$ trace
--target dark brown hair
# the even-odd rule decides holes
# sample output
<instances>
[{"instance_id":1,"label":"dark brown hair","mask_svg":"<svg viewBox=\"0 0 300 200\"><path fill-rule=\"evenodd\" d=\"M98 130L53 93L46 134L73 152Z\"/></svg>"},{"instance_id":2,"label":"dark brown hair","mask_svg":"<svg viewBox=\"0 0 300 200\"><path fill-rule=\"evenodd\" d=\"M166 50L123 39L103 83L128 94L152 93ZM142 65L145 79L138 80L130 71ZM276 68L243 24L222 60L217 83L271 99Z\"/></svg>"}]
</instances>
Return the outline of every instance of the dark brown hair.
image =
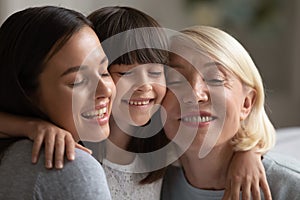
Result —
<instances>
[{"instance_id":1,"label":"dark brown hair","mask_svg":"<svg viewBox=\"0 0 300 200\"><path fill-rule=\"evenodd\" d=\"M68 40L69 38L85 26L93 27L91 22L83 15L75 11L59 7L51 6L46 6L42 7L32 7L15 13L8 18L2 25L0 29L0 92L0 110L6 112L17 115L40 118L48 121L48 117L40 111L36 104L32 101L31 96L35 92L39 85L38 80L39 75L43 72L45 64Z\"/></svg>"}]
</instances>

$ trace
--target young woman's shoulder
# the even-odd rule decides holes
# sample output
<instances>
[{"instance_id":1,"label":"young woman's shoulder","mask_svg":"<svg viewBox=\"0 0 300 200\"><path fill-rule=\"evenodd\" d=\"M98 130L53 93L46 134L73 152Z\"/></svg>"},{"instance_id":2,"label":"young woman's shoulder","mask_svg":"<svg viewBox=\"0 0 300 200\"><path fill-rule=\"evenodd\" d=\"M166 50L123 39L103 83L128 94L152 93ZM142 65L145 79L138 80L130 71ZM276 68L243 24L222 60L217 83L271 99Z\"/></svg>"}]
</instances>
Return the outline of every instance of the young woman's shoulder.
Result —
<instances>
[{"instance_id":1,"label":"young woman's shoulder","mask_svg":"<svg viewBox=\"0 0 300 200\"><path fill-rule=\"evenodd\" d=\"M271 191L273 199L283 199L296 200L300 199L299 186L300 188L300 161L286 155L275 153L269 153L264 156L263 163L265 168L268 181Z\"/></svg>"},{"instance_id":2,"label":"young woman's shoulder","mask_svg":"<svg viewBox=\"0 0 300 200\"><path fill-rule=\"evenodd\" d=\"M267 172L271 173L274 172L287 175L290 174L296 178L300 178L300 160L298 160L290 156L278 153L270 152L264 156L263 162Z\"/></svg>"},{"instance_id":3,"label":"young woman's shoulder","mask_svg":"<svg viewBox=\"0 0 300 200\"><path fill-rule=\"evenodd\" d=\"M2 193L10 194L14 196L24 193L32 195L28 198L49 199L110 199L110 195L107 184L105 175L102 166L89 154L83 151L76 149L76 156L74 161L69 161L65 160L64 168L60 170L53 169L49 170L45 168L44 163L45 160L43 151L41 151L39 161L36 165L31 164L31 156L32 142L28 140L20 140L9 147L2 160L0 167L0 174L6 177L7 182L2 184L9 186L5 192L5 188L0 189L0 198Z\"/></svg>"}]
</instances>

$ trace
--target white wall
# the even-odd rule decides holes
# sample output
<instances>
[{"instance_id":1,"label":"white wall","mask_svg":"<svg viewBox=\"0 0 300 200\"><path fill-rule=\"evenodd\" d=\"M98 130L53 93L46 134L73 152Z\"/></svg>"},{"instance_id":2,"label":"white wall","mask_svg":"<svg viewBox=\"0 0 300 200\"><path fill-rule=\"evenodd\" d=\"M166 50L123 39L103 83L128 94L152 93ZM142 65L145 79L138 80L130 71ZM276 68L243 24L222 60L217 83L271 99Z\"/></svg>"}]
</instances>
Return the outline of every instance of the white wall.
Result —
<instances>
[{"instance_id":1,"label":"white wall","mask_svg":"<svg viewBox=\"0 0 300 200\"><path fill-rule=\"evenodd\" d=\"M186 23L187 17L185 13L182 9L182 0L124 0L0 0L0 23L2 24L3 22L8 16L17 11L31 6L52 5L67 7L72 9L77 10L87 15L94 10L95 10L104 6L114 5L127 6L131 6L141 10L151 15L162 24L168 28L176 29L177 30L190 25Z\"/></svg>"},{"instance_id":2,"label":"white wall","mask_svg":"<svg viewBox=\"0 0 300 200\"><path fill-rule=\"evenodd\" d=\"M0 23L2 24L5 19L10 15L15 12L22 9L33 6L52 5L68 7L79 11L86 12L90 10L92 10L93 6L91 4L87 3L85 3L89 1L77 0L0 0Z\"/></svg>"}]
</instances>

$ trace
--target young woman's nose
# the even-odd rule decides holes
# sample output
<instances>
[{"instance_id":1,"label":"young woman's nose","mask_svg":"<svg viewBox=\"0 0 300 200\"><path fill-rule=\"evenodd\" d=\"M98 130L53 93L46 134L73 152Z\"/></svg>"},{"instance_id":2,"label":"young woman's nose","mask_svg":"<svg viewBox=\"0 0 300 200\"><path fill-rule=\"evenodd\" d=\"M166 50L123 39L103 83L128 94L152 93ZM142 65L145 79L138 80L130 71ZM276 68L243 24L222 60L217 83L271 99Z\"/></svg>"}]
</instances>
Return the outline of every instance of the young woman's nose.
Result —
<instances>
[{"instance_id":1,"label":"young woman's nose","mask_svg":"<svg viewBox=\"0 0 300 200\"><path fill-rule=\"evenodd\" d=\"M113 81L106 81L102 79L98 79L100 80L98 81L96 90L95 94L95 98L98 99L103 98L107 98L111 97L115 86L114 87Z\"/></svg>"}]
</instances>

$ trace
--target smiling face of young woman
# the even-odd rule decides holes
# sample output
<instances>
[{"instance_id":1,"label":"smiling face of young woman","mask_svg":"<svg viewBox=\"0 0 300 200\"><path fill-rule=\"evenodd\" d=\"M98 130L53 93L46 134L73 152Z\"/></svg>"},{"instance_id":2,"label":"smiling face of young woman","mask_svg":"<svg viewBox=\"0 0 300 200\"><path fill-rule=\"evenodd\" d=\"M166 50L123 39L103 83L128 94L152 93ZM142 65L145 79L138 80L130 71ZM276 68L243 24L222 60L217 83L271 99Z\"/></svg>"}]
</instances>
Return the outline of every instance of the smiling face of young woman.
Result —
<instances>
[{"instance_id":1,"label":"smiling face of young woman","mask_svg":"<svg viewBox=\"0 0 300 200\"><path fill-rule=\"evenodd\" d=\"M182 134L183 139L175 141L179 146L184 146L179 142L183 141L185 136L190 137L190 140L193 140L189 149L198 152L206 136L210 137L219 132L219 137L216 137L216 146L227 144L230 140L237 132L240 125L240 120L245 119L248 113L250 102L253 96L252 92L247 91L239 79L233 74L212 59L202 55L189 53L187 57L189 57L189 62L178 55L170 54L170 68L167 72L167 82L168 90L162 104L167 114L166 121L164 127L166 133L169 139L175 138L176 134ZM194 133L195 138L188 135Z\"/></svg>"},{"instance_id":2,"label":"smiling face of young woman","mask_svg":"<svg viewBox=\"0 0 300 200\"><path fill-rule=\"evenodd\" d=\"M166 91L165 83L164 68L162 64L156 64L151 63L147 64L143 64L121 65L117 64L111 65L109 70L114 81L116 85L117 90L117 94L113 106L114 108L113 115L117 123L121 121L126 124L130 124L136 126L141 126L146 124L150 119L153 113L157 111L158 107L161 103Z\"/></svg>"},{"instance_id":3,"label":"smiling face of young woman","mask_svg":"<svg viewBox=\"0 0 300 200\"><path fill-rule=\"evenodd\" d=\"M39 78L39 88L34 96L39 107L55 124L71 132L76 140L95 140L99 141L107 138L109 131L109 118L112 107L112 99L115 94L115 86L107 70L108 63L97 36L91 28L87 27L83 27L82 29L75 33L59 51L50 58L46 65L44 70Z\"/></svg>"}]
</instances>

